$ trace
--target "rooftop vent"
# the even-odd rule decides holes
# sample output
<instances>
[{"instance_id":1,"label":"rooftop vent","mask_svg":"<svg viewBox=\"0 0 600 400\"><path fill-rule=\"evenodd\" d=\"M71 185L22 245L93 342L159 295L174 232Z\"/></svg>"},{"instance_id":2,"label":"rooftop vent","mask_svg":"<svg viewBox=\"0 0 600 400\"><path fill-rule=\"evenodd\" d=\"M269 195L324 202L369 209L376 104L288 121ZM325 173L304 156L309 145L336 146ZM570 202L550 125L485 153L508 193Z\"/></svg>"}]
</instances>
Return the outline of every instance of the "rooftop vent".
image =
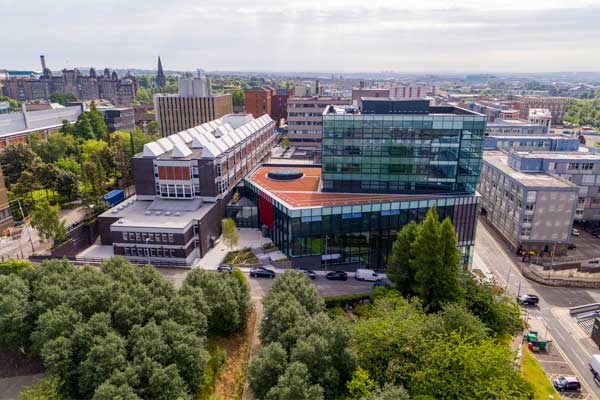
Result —
<instances>
[{"instance_id":1,"label":"rooftop vent","mask_svg":"<svg viewBox=\"0 0 600 400\"><path fill-rule=\"evenodd\" d=\"M155 215L161 215L161 211L157 211L156 210Z\"/></svg>"},{"instance_id":2,"label":"rooftop vent","mask_svg":"<svg viewBox=\"0 0 600 400\"><path fill-rule=\"evenodd\" d=\"M283 169L279 170L273 170L268 173L268 178L275 180L284 181L288 181L298 179L303 176L303 172L299 170L295 169Z\"/></svg>"},{"instance_id":3,"label":"rooftop vent","mask_svg":"<svg viewBox=\"0 0 600 400\"><path fill-rule=\"evenodd\" d=\"M124 224L125 222L125 220L124 219L120 219L116 222L119 224Z\"/></svg>"},{"instance_id":4,"label":"rooftop vent","mask_svg":"<svg viewBox=\"0 0 600 400\"><path fill-rule=\"evenodd\" d=\"M179 212L175 212L175 216L179 216L182 214Z\"/></svg>"},{"instance_id":5,"label":"rooftop vent","mask_svg":"<svg viewBox=\"0 0 600 400\"><path fill-rule=\"evenodd\" d=\"M150 215L153 213L151 211L147 211L146 210L145 215Z\"/></svg>"},{"instance_id":6,"label":"rooftop vent","mask_svg":"<svg viewBox=\"0 0 600 400\"><path fill-rule=\"evenodd\" d=\"M171 212L170 211L166 211L165 214L166 216L170 216L171 214Z\"/></svg>"}]
</instances>

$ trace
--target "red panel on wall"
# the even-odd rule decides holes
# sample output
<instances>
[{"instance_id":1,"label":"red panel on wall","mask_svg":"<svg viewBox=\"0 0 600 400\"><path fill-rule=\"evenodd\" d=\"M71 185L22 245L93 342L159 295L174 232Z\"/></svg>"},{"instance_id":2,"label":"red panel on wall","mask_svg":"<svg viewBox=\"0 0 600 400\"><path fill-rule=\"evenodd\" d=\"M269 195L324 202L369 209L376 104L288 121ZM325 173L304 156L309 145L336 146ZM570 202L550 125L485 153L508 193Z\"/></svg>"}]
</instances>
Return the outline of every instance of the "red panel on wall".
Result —
<instances>
[{"instance_id":1,"label":"red panel on wall","mask_svg":"<svg viewBox=\"0 0 600 400\"><path fill-rule=\"evenodd\" d=\"M266 225L269 229L273 229L273 209L272 200L268 196L261 192L259 192L259 209L260 221L262 225Z\"/></svg>"}]
</instances>

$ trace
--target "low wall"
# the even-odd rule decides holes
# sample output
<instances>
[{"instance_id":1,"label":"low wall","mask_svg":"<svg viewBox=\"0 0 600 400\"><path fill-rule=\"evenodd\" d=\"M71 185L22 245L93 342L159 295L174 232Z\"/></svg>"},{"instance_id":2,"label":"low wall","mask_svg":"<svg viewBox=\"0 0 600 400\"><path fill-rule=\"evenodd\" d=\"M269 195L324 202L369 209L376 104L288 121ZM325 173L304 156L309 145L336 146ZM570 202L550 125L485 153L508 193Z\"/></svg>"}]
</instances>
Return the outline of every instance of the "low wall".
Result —
<instances>
[{"instance_id":1,"label":"low wall","mask_svg":"<svg viewBox=\"0 0 600 400\"><path fill-rule=\"evenodd\" d=\"M580 278L572 277L574 278L555 278L544 276L531 267L524 267L520 269L525 277L535 282L549 286L564 287L587 288L600 288L600 280Z\"/></svg>"},{"instance_id":2,"label":"low wall","mask_svg":"<svg viewBox=\"0 0 600 400\"><path fill-rule=\"evenodd\" d=\"M92 245L96 240L99 234L98 225L98 221L94 219L94 222L80 225L68 232L68 237L66 242L61 244L55 248L51 250L52 256L57 258L68 257L73 257L86 248Z\"/></svg>"}]
</instances>

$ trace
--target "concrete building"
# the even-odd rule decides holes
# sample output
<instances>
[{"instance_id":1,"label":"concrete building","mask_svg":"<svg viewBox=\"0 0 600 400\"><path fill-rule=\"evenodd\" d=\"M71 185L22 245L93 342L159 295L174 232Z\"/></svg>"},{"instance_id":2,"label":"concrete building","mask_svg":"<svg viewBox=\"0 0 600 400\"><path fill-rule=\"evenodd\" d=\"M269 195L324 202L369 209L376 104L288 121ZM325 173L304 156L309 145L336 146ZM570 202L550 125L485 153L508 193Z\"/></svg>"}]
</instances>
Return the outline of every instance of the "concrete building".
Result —
<instances>
[{"instance_id":1,"label":"concrete building","mask_svg":"<svg viewBox=\"0 0 600 400\"><path fill-rule=\"evenodd\" d=\"M272 99L275 94L275 89L267 86L265 87L255 87L245 90L245 104L246 112L252 114L255 119L265 114L272 115Z\"/></svg>"},{"instance_id":2,"label":"concrete building","mask_svg":"<svg viewBox=\"0 0 600 400\"><path fill-rule=\"evenodd\" d=\"M390 98L390 89L380 88L373 88L369 89L361 88L359 89L352 89L352 104L360 108L362 105L362 97L371 97Z\"/></svg>"},{"instance_id":3,"label":"concrete building","mask_svg":"<svg viewBox=\"0 0 600 400\"><path fill-rule=\"evenodd\" d=\"M426 112L417 115L412 112L413 101L374 100L401 103L386 107L372 107L363 98L363 113L351 105L328 105L323 114L322 167L311 165L261 165L245 178L246 197L254 204L258 218L257 226L267 231L277 245L290 259L294 267L353 270L365 266L379 270L386 267L393 243L399 230L410 221L422 221L430 207L435 205L441 217L450 217L455 227L463 263L469 264L475 235L479 196L475 190L478 181L486 119L483 115L453 107L435 107L423 100ZM393 110L393 114L363 114L375 108ZM406 114L401 112L402 104L406 105Z\"/></svg>"},{"instance_id":4,"label":"concrete building","mask_svg":"<svg viewBox=\"0 0 600 400\"><path fill-rule=\"evenodd\" d=\"M316 147L321 148L322 130L322 116L323 112L328 105L350 105L353 99L340 97L336 98L332 97L290 97L287 102L288 126L288 137L291 144L297 146Z\"/></svg>"},{"instance_id":5,"label":"concrete building","mask_svg":"<svg viewBox=\"0 0 600 400\"><path fill-rule=\"evenodd\" d=\"M537 253L551 253L557 255L564 255L571 240L571 230L577 204L578 186L568 181L540 171L524 171L511 167L508 154L498 151L485 151L478 190L481 195L481 214L512 246L514 250L533 251Z\"/></svg>"},{"instance_id":6,"label":"concrete building","mask_svg":"<svg viewBox=\"0 0 600 400\"><path fill-rule=\"evenodd\" d=\"M0 115L0 149L12 144L19 143L26 143L28 136L34 135L45 138L49 133L57 131L61 128L64 120L75 123L82 110L81 106L73 106L47 110L27 112L27 111Z\"/></svg>"},{"instance_id":7,"label":"concrete building","mask_svg":"<svg viewBox=\"0 0 600 400\"><path fill-rule=\"evenodd\" d=\"M512 168L524 172L544 172L561 178L566 181L570 181L579 187L579 192L574 219L580 221L586 221L596 223L600 222L600 155L592 152L513 152L508 154L508 163Z\"/></svg>"},{"instance_id":8,"label":"concrete building","mask_svg":"<svg viewBox=\"0 0 600 400\"><path fill-rule=\"evenodd\" d=\"M485 137L484 148L486 150L524 151L564 151L577 152L581 144L579 139L575 137L568 137L561 135L534 135L530 134L522 135L491 135Z\"/></svg>"},{"instance_id":9,"label":"concrete building","mask_svg":"<svg viewBox=\"0 0 600 400\"><path fill-rule=\"evenodd\" d=\"M496 135L494 136L509 135L513 136L516 135L543 135L548 133L546 126L531 123L516 119L504 120L506 119L497 119L493 122L488 122L486 130L486 135Z\"/></svg>"},{"instance_id":10,"label":"concrete building","mask_svg":"<svg viewBox=\"0 0 600 400\"><path fill-rule=\"evenodd\" d=\"M517 98L520 102L520 118L526 121L529 116L529 110L533 108L540 108L547 109L551 112L553 124L562 124L567 101L567 97L545 97L523 96Z\"/></svg>"},{"instance_id":11,"label":"concrete building","mask_svg":"<svg viewBox=\"0 0 600 400\"><path fill-rule=\"evenodd\" d=\"M528 118L527 120L530 124L544 126L546 129L545 133L549 133L550 131L552 120L552 115L550 111L546 109L538 108L530 108Z\"/></svg>"},{"instance_id":12,"label":"concrete building","mask_svg":"<svg viewBox=\"0 0 600 400\"><path fill-rule=\"evenodd\" d=\"M102 115L103 113L105 123L107 124L108 130L111 133L118 130L125 131L132 131L135 129L135 125L134 108L110 108L108 109L101 109Z\"/></svg>"},{"instance_id":13,"label":"concrete building","mask_svg":"<svg viewBox=\"0 0 600 400\"><path fill-rule=\"evenodd\" d=\"M293 95L296 97L306 97L323 96L323 87L318 80L314 81L304 81L300 83L295 85Z\"/></svg>"},{"instance_id":14,"label":"concrete building","mask_svg":"<svg viewBox=\"0 0 600 400\"><path fill-rule=\"evenodd\" d=\"M7 191L3 175L2 169L0 166L0 236L9 229L13 226L13 219L11 215L10 210L8 199Z\"/></svg>"},{"instance_id":15,"label":"concrete building","mask_svg":"<svg viewBox=\"0 0 600 400\"><path fill-rule=\"evenodd\" d=\"M501 119L508 120L517 120L519 117L520 111L517 109L509 109L505 110L500 110L499 114L499 118Z\"/></svg>"},{"instance_id":16,"label":"concrete building","mask_svg":"<svg viewBox=\"0 0 600 400\"><path fill-rule=\"evenodd\" d=\"M255 120L249 115L231 114L144 145L143 153L137 154L131 161L137 196L109 210L99 216L101 243L107 245L112 245L114 254L122 255L132 260L149 260L156 265L190 265L196 260L204 256L220 235L222 218L226 216L225 209L236 186L246 174L268 155L275 142L275 124L267 114Z\"/></svg>"},{"instance_id":17,"label":"concrete building","mask_svg":"<svg viewBox=\"0 0 600 400\"><path fill-rule=\"evenodd\" d=\"M233 112L232 100L232 96L229 94L212 95L210 81L206 76L188 79L180 79L179 94L155 94L154 98L155 116L160 125L161 132L163 137L168 136L173 134L222 117Z\"/></svg>"}]
</instances>

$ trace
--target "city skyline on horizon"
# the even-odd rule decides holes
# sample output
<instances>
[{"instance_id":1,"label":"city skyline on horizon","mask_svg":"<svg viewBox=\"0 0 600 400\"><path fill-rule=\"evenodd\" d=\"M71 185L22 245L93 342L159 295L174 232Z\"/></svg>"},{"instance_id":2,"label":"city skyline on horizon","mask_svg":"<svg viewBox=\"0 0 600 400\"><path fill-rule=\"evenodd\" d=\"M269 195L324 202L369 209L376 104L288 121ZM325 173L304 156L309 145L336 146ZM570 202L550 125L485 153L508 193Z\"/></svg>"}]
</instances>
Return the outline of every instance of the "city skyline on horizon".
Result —
<instances>
[{"instance_id":1,"label":"city skyline on horizon","mask_svg":"<svg viewBox=\"0 0 600 400\"><path fill-rule=\"evenodd\" d=\"M21 33L4 44L1 68L24 70L39 68L38 54L47 54L49 66L54 70L90 65L123 69L155 69L158 55L162 57L165 71L195 71L198 66L208 71L352 73L392 71L402 73L497 73L594 72L600 69L600 44L592 39L600 35L600 5L584 0L547 2L535 0L522 4L515 0L501 0L489 6L473 0L459 0L450 6L439 0L431 0L416 4L401 2L391 5L379 0L374 1L367 7L357 0L320 2L293 0L283 5L267 0L258 0L250 5L237 0L199 5L191 0L176 0L168 14L161 9L161 3L155 0L143 2L136 0L123 4L113 0L92 3L83 10L74 0L58 0L51 9L40 7L32 9L14 0L1 0L5 14L5 30ZM36 20L35 28L21 32L26 21Z\"/></svg>"}]
</instances>

